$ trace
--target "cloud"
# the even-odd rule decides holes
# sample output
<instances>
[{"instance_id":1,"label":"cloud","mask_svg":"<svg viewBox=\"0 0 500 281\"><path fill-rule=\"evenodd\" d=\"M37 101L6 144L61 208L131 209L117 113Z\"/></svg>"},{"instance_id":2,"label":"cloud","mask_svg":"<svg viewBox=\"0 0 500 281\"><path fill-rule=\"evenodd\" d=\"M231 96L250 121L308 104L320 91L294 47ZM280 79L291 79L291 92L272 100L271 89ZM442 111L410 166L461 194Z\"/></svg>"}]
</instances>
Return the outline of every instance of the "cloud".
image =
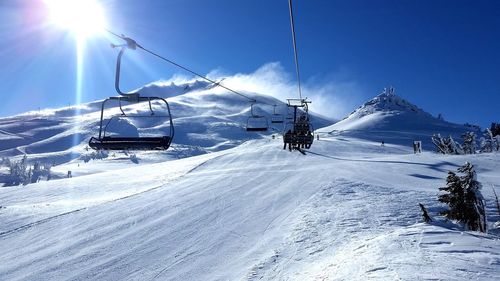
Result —
<instances>
[{"instance_id":1,"label":"cloud","mask_svg":"<svg viewBox=\"0 0 500 281\"><path fill-rule=\"evenodd\" d=\"M362 88L357 82L349 78L349 75L340 72L322 76L316 76L302 82L302 96L307 98L313 102L310 107L311 111L318 113L331 118L340 119L347 115L363 101ZM265 64L252 73L247 74L243 73L231 74L219 69L212 70L207 75L210 79L218 81L224 77L223 85L232 89L243 92L252 92L271 96L284 101L288 98L298 98L298 89L294 75L286 71L278 61ZM175 75L170 79L153 83L167 85L173 82L178 85L193 82L197 78L188 78L187 76Z\"/></svg>"},{"instance_id":2,"label":"cloud","mask_svg":"<svg viewBox=\"0 0 500 281\"><path fill-rule=\"evenodd\" d=\"M348 79L345 74L341 75L343 79L336 79L334 73L325 77L316 76L309 79L302 83L302 96L307 98L312 101L310 109L313 111L331 118L340 119L350 112L361 103L362 94L362 90L360 86L357 82ZM217 79L225 78L223 84L236 90L252 92L271 96L284 101L288 98L298 98L298 88L293 75L285 70L281 64L277 62L273 62L265 64L252 73L248 74L239 73L231 76L223 75L219 75L219 70L213 71L209 74L212 78Z\"/></svg>"}]
</instances>

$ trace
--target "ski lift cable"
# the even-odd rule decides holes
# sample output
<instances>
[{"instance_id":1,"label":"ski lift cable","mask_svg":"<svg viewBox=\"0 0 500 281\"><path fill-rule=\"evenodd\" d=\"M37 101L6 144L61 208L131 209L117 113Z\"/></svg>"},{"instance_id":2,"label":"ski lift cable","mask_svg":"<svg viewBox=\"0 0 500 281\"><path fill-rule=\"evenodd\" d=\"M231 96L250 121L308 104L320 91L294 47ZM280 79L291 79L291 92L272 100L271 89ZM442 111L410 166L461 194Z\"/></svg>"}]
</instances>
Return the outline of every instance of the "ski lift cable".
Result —
<instances>
[{"instance_id":1,"label":"ski lift cable","mask_svg":"<svg viewBox=\"0 0 500 281\"><path fill-rule=\"evenodd\" d=\"M294 56L296 71L297 80L298 84L299 98L302 99L301 86L300 76L299 67L298 54L296 44L296 38L294 24L293 9L292 4L292 0L289 0L289 10L291 27L292 39L294 54Z\"/></svg>"},{"instance_id":2,"label":"ski lift cable","mask_svg":"<svg viewBox=\"0 0 500 281\"><path fill-rule=\"evenodd\" d=\"M249 100L251 102L256 104L257 100L249 97L230 88L221 84L221 81L217 82L207 77L177 63L165 57L142 46L136 42L132 39L123 35L120 35L110 30L104 29L109 33L121 39L125 40L128 44L132 44L136 47L164 61L182 69L213 84L223 88L231 92Z\"/></svg>"}]
</instances>

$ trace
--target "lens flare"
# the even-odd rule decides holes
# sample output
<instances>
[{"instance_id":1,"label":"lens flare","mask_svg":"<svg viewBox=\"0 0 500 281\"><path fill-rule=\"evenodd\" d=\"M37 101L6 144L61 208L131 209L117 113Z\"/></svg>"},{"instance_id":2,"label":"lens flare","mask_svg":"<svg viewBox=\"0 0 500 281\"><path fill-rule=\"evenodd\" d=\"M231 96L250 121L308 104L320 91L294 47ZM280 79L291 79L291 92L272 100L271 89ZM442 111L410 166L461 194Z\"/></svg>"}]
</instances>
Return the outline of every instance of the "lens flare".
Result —
<instances>
[{"instance_id":1,"label":"lens flare","mask_svg":"<svg viewBox=\"0 0 500 281\"><path fill-rule=\"evenodd\" d=\"M99 2L92 0L44 0L44 1L48 8L49 12L49 18L51 23L61 28L66 29L73 33L78 37L83 38L98 34L104 31L105 25L105 19L103 10Z\"/></svg>"}]
</instances>

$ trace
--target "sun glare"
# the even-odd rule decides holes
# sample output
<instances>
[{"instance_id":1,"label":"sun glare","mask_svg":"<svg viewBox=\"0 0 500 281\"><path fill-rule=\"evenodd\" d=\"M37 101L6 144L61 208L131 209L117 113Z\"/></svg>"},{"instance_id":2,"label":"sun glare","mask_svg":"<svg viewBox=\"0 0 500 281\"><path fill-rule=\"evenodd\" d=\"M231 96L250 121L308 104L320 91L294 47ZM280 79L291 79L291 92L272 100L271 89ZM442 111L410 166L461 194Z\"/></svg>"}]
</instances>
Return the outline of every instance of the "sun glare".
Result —
<instances>
[{"instance_id":1,"label":"sun glare","mask_svg":"<svg viewBox=\"0 0 500 281\"><path fill-rule=\"evenodd\" d=\"M103 32L105 27L105 21L103 9L97 1L93 0L44 0L49 10L50 21L57 26L68 30L76 35L77 37L84 38Z\"/></svg>"}]
</instances>

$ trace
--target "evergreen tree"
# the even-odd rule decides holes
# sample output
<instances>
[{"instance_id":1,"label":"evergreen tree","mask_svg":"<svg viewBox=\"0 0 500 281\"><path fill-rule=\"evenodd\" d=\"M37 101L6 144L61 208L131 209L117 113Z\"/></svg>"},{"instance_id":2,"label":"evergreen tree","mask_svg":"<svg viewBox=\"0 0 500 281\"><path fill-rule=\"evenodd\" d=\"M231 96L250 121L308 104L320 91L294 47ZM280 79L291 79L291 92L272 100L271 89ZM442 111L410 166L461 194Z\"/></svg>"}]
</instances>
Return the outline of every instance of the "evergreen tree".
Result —
<instances>
[{"instance_id":1,"label":"evergreen tree","mask_svg":"<svg viewBox=\"0 0 500 281\"><path fill-rule=\"evenodd\" d=\"M445 140L446 145L447 143L449 154L464 154L464 151L461 145L455 141L451 135L448 135L450 136L446 139Z\"/></svg>"},{"instance_id":2,"label":"evergreen tree","mask_svg":"<svg viewBox=\"0 0 500 281\"><path fill-rule=\"evenodd\" d=\"M51 165L43 165L38 161L35 162L33 166L28 164L28 160L26 155L19 161L7 161L9 169L9 175L5 183L6 186L25 185L38 182L42 177L46 177L50 181L51 175Z\"/></svg>"},{"instance_id":3,"label":"evergreen tree","mask_svg":"<svg viewBox=\"0 0 500 281\"><path fill-rule=\"evenodd\" d=\"M465 214L464 220L466 225L472 230L477 230L481 232L486 232L486 220L484 200L481 193L480 194L481 184L477 180L477 175L474 169L473 165L467 162L466 164L458 169L458 172L465 174L461 178L462 186L465 192L465 206L466 206L464 214Z\"/></svg>"},{"instance_id":4,"label":"evergreen tree","mask_svg":"<svg viewBox=\"0 0 500 281\"><path fill-rule=\"evenodd\" d=\"M494 137L500 135L500 123L492 123L490 129Z\"/></svg>"},{"instance_id":5,"label":"evergreen tree","mask_svg":"<svg viewBox=\"0 0 500 281\"><path fill-rule=\"evenodd\" d=\"M476 150L476 134L473 132L467 132L462 135L463 141L463 146L462 144L463 152L466 154L475 154Z\"/></svg>"},{"instance_id":6,"label":"evergreen tree","mask_svg":"<svg viewBox=\"0 0 500 281\"><path fill-rule=\"evenodd\" d=\"M442 138L440 134L433 134L431 138L433 143L436 147L436 151L443 154L448 154L450 153L449 149L449 145L447 144L447 140L446 138Z\"/></svg>"},{"instance_id":7,"label":"evergreen tree","mask_svg":"<svg viewBox=\"0 0 500 281\"><path fill-rule=\"evenodd\" d=\"M461 145L455 141L451 135L448 136L443 138L440 134L434 134L431 138L433 143L436 147L437 152L444 154L464 154L463 149Z\"/></svg>"},{"instance_id":8,"label":"evergreen tree","mask_svg":"<svg viewBox=\"0 0 500 281\"><path fill-rule=\"evenodd\" d=\"M495 150L496 146L495 142L496 140L493 136L493 135L490 129L488 128L484 131L483 136L480 141L480 151L483 152L491 152Z\"/></svg>"},{"instance_id":9,"label":"evergreen tree","mask_svg":"<svg viewBox=\"0 0 500 281\"><path fill-rule=\"evenodd\" d=\"M438 188L440 191L444 191L444 194L439 195L438 199L439 201L448 205L449 209L441 213L446 216L446 217L464 224L471 230L486 232L486 221L484 200L480 192L481 185L477 180L474 166L468 163L458 169L458 172L462 174L462 176L458 176L455 172L449 171L446 181L448 182L445 187Z\"/></svg>"},{"instance_id":10,"label":"evergreen tree","mask_svg":"<svg viewBox=\"0 0 500 281\"><path fill-rule=\"evenodd\" d=\"M447 193L439 195L438 201L447 204L449 207L449 209L442 212L443 215L450 219L455 220L462 222L464 215L463 213L465 209L464 202L465 204L465 197L463 188L460 181L460 177L456 175L456 173L449 171L446 179L447 185L438 189Z\"/></svg>"}]
</instances>

